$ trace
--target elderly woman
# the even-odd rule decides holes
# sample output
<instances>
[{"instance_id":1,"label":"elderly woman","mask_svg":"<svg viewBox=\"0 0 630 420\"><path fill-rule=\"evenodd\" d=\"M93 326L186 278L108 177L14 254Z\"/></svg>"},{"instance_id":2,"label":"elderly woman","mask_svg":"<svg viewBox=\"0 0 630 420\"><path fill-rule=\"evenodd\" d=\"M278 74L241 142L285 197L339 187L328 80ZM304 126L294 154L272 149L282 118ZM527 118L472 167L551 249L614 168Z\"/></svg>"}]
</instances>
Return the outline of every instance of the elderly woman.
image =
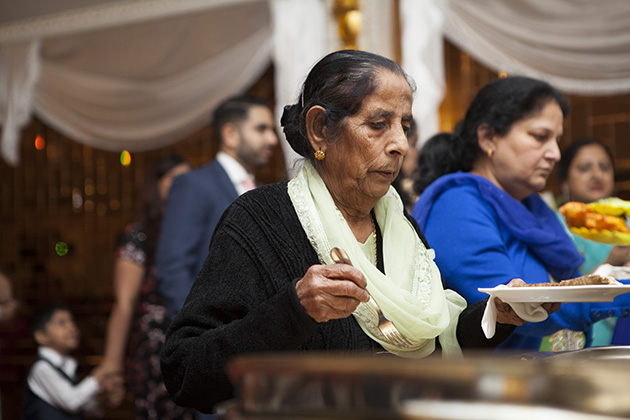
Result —
<instances>
[{"instance_id":1,"label":"elderly woman","mask_svg":"<svg viewBox=\"0 0 630 420\"><path fill-rule=\"evenodd\" d=\"M478 92L468 109L464 120L456 132L441 141L449 142L449 147L426 163L434 167L424 172L433 178L423 180L422 185L428 185L414 207L413 214L436 253L436 262L442 273L446 285L459 293L469 302L476 302L484 296L477 288L490 288L507 283L514 278L520 278L529 283L541 283L579 276L583 259L555 214L536 193L543 189L555 164L560 158L558 142L563 133L563 123L567 110L567 102L563 95L545 82L525 77L509 77L492 81ZM613 303L588 304L566 304L544 322L522 325L500 346L538 351L543 336L568 328L574 331L589 331L592 323L606 316L628 314L629 295L622 295ZM574 348L584 347L583 342L567 344Z\"/></svg>"},{"instance_id":2,"label":"elderly woman","mask_svg":"<svg viewBox=\"0 0 630 420\"><path fill-rule=\"evenodd\" d=\"M282 123L288 140L295 151L306 159L303 169L293 180L260 188L239 197L223 216L213 236L209 253L183 308L171 325L161 360L166 385L178 404L193 406L202 411L210 411L215 403L233 397L225 369L227 360L242 353L278 351L360 351L376 353L385 351L407 357L425 357L440 349L444 355L459 355L462 347L495 346L523 322L507 305L499 302L497 334L492 340L486 340L479 325L486 301L467 307L465 301L453 291L444 290L433 256L417 226L404 213L401 200L390 185L398 173L408 146L406 135L412 120L412 88L400 66L385 58L362 51L337 51L325 57L310 71L297 104L285 107ZM370 294L412 345L404 347L387 340L377 327L378 320L368 301ZM332 263L330 248L341 246L347 253L353 265Z\"/></svg>"}]
</instances>

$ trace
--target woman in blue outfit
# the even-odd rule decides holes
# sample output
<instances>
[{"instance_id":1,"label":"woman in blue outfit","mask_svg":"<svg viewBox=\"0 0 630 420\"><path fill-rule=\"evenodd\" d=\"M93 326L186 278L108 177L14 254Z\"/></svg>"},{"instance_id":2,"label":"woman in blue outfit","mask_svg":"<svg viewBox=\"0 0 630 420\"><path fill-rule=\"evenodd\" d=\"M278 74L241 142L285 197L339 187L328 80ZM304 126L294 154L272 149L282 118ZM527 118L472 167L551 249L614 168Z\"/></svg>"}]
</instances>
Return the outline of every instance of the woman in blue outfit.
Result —
<instances>
[{"instance_id":1,"label":"woman in blue outfit","mask_svg":"<svg viewBox=\"0 0 630 420\"><path fill-rule=\"evenodd\" d=\"M484 295L477 288L506 284L514 278L521 278L528 283L540 283L577 277L583 259L554 213L536 193L543 189L555 164L560 158L558 142L563 132L563 124L568 108L565 97L547 83L526 77L509 77L492 81L479 91L468 109L464 120L455 133L441 140L450 142L450 147L427 163L432 169L424 172L432 179L425 179L419 184L428 185L414 207L413 214L436 253L436 262L441 271L447 287L457 291L469 302L479 301ZM518 328L501 347L525 350L539 350L542 337L563 329L588 332L594 322L606 316L627 315L630 295L624 295L612 303L575 303L562 305L560 310L541 323L529 323ZM573 348L583 347L585 343L574 343Z\"/></svg>"}]
</instances>

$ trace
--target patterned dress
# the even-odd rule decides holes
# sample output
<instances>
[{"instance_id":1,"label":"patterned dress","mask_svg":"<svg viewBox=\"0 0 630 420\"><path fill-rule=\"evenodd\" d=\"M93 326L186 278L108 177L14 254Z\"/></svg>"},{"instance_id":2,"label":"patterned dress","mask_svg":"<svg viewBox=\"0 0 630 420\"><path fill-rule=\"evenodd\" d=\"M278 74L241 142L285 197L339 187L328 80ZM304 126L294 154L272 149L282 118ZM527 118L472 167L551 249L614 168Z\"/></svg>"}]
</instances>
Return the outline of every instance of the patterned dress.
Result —
<instances>
[{"instance_id":1,"label":"patterned dress","mask_svg":"<svg viewBox=\"0 0 630 420\"><path fill-rule=\"evenodd\" d=\"M169 321L157 290L154 265L152 260L152 256L148 255L147 237L141 223L129 223L125 228L124 233L119 241L116 253L116 257L134 262L145 267L146 271L141 287L132 323L128 346L129 361L128 368L129 388L134 397L134 416L136 420L147 419L156 420L193 419L193 414L192 410L177 406L170 397L163 382L160 369L159 356L165 340L165 334Z\"/></svg>"}]
</instances>

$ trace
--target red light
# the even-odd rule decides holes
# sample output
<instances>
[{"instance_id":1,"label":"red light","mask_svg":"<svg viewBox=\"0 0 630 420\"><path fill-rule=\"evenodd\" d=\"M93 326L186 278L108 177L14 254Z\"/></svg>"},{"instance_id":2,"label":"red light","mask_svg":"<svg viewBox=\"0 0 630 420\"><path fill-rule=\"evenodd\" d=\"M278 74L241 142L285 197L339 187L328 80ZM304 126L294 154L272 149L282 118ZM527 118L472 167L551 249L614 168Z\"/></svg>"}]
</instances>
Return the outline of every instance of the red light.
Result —
<instances>
[{"instance_id":1,"label":"red light","mask_svg":"<svg viewBox=\"0 0 630 420\"><path fill-rule=\"evenodd\" d=\"M35 147L37 150L41 150L44 149L46 144L45 141L42 136L38 135L35 140Z\"/></svg>"}]
</instances>

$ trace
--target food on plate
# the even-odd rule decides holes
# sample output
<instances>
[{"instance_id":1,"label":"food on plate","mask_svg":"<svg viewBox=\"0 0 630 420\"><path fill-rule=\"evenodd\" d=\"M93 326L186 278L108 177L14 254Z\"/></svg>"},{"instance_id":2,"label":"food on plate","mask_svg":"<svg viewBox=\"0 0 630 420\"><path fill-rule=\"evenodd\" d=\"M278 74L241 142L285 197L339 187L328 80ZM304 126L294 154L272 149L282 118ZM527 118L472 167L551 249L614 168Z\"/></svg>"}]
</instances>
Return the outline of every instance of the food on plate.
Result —
<instances>
[{"instance_id":1,"label":"food on plate","mask_svg":"<svg viewBox=\"0 0 630 420\"><path fill-rule=\"evenodd\" d=\"M613 277L609 276L605 276L594 274L590 274L571 279L563 280L559 282L553 283L546 283L524 284L515 284L511 287L535 287L564 286L572 286L595 285L618 285L622 284Z\"/></svg>"},{"instance_id":2,"label":"food on plate","mask_svg":"<svg viewBox=\"0 0 630 420\"><path fill-rule=\"evenodd\" d=\"M589 204L578 202L568 202L559 209L560 213L564 215L569 227L586 227L590 229L618 231L623 232L630 232L630 230L626 224L625 219L617 215L603 214L599 213L591 208Z\"/></svg>"},{"instance_id":3,"label":"food on plate","mask_svg":"<svg viewBox=\"0 0 630 420\"><path fill-rule=\"evenodd\" d=\"M559 208L560 213L564 216L568 226L571 231L585 238L600 242L623 245L630 245L630 230L626 222L626 216L630 216L630 202L622 200L618 198L607 198L591 203L569 202Z\"/></svg>"}]
</instances>

